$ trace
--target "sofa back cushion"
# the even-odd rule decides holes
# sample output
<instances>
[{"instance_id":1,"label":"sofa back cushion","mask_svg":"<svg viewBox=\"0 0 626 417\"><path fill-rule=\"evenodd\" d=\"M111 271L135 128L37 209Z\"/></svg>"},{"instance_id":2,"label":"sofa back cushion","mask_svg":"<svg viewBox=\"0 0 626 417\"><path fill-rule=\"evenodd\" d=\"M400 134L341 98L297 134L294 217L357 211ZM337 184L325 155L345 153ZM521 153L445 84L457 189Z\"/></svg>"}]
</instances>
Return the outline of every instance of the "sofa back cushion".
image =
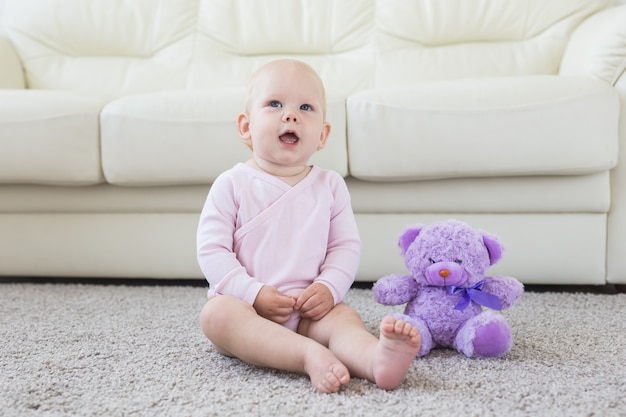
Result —
<instances>
[{"instance_id":1,"label":"sofa back cushion","mask_svg":"<svg viewBox=\"0 0 626 417\"><path fill-rule=\"evenodd\" d=\"M610 6L612 0L586 0L582 1L560 0L466 0L462 1L436 0L409 1L403 0L378 0L376 16L377 43L376 78L377 85L384 86L424 81L493 76L556 74L569 37L582 20L596 12Z\"/></svg>"},{"instance_id":2,"label":"sofa back cushion","mask_svg":"<svg viewBox=\"0 0 626 417\"><path fill-rule=\"evenodd\" d=\"M83 90L116 96L173 89L194 89L243 86L255 68L266 61L285 55L296 56L308 62L319 71L329 90L343 97L357 89L369 86L371 77L375 0L325 0L305 1L279 0L132 0L7 0L2 22L23 63L29 88L41 89Z\"/></svg>"},{"instance_id":3,"label":"sofa back cushion","mask_svg":"<svg viewBox=\"0 0 626 417\"><path fill-rule=\"evenodd\" d=\"M569 114L561 114L564 107L528 94L547 90L542 79L509 83L508 79L556 75L565 45L578 24L589 15L613 4L610 0L175 0L4 0L3 28L21 59L30 89L67 90L69 95L86 93L97 101L87 111L93 130L88 137L90 158L97 158L102 150L102 166L95 163L88 173L77 163L78 176L58 177L39 171L17 178L14 170L4 175L10 180L91 183L103 181L130 185L208 183L224 168L247 156L247 149L238 145L234 124L250 73L258 66L277 57L294 56L311 64L324 80L329 96L329 119L334 125L330 144L313 162L347 175L378 181L501 175L576 174L607 170L616 164L617 101L614 92L592 85L591 100L581 98L577 84L568 82L564 99L577 105ZM63 138L66 132L78 131L72 116L57 131L46 128L47 120L28 114L29 105L22 105L31 132L49 132L51 137ZM451 166L427 158L428 150L439 155L454 151L464 163ZM574 142L578 157L567 156L555 164L545 149L555 152ZM480 143L493 152L483 160L462 158ZM542 120L551 120L557 128L556 140L548 128L530 129ZM504 157L522 154L537 163L531 168L518 157L510 163ZM196 109L186 95L191 89L204 105ZM512 117L509 124L498 123L503 112ZM58 157L54 170L65 167L67 160ZM47 112L54 113L59 105L49 101ZM431 88L423 88L427 81L439 81ZM499 148L503 158L492 164ZM512 94L505 91L509 86L519 86ZM8 122L5 132L17 131ZM204 155L212 155L209 169ZM34 98L19 96L25 104Z\"/></svg>"},{"instance_id":4,"label":"sofa back cushion","mask_svg":"<svg viewBox=\"0 0 626 417\"><path fill-rule=\"evenodd\" d=\"M349 138L348 142L350 173L357 178L372 181L411 181L428 179L544 175L576 175L603 172L616 166L618 157L619 98L616 90L602 81L585 78L550 75L497 77L468 80L460 79L374 89L353 95L348 99L347 108Z\"/></svg>"},{"instance_id":5,"label":"sofa back cushion","mask_svg":"<svg viewBox=\"0 0 626 417\"><path fill-rule=\"evenodd\" d=\"M372 75L372 50L375 4L375 0L326 0L304 1L282 0L201 0L194 58L189 81L190 86L197 88L220 86L226 83L230 86L239 86L244 84L253 70L261 64L278 57L291 56L308 62L319 72L329 91L335 96L344 97L357 90L370 86Z\"/></svg>"},{"instance_id":6,"label":"sofa back cushion","mask_svg":"<svg viewBox=\"0 0 626 417\"><path fill-rule=\"evenodd\" d=\"M31 91L20 89L8 89L0 92L0 184L27 184L86 185L98 184L104 181L101 163L99 124L99 114L105 101L100 97L91 94L62 92L46 90Z\"/></svg>"},{"instance_id":7,"label":"sofa back cushion","mask_svg":"<svg viewBox=\"0 0 626 417\"><path fill-rule=\"evenodd\" d=\"M566 44L572 32L584 18L612 4L612 0L466 0L462 1L436 0L302 0L132 0L6 0L2 26L23 60L29 88L99 91L114 95L175 89L243 86L253 69L265 62L280 56L295 56L308 62L319 71L329 90L340 98L375 84L385 86L409 82L471 77L546 74L556 74Z\"/></svg>"},{"instance_id":8,"label":"sofa back cushion","mask_svg":"<svg viewBox=\"0 0 626 417\"><path fill-rule=\"evenodd\" d=\"M4 12L4 26L8 36L15 46L24 66L28 87L37 89L83 90L93 92L104 92L114 95L119 92L130 93L158 88L162 89L181 88L185 85L193 42L193 31L197 17L195 12L197 0L158 1L150 0L123 1L119 0L7 0Z\"/></svg>"}]
</instances>

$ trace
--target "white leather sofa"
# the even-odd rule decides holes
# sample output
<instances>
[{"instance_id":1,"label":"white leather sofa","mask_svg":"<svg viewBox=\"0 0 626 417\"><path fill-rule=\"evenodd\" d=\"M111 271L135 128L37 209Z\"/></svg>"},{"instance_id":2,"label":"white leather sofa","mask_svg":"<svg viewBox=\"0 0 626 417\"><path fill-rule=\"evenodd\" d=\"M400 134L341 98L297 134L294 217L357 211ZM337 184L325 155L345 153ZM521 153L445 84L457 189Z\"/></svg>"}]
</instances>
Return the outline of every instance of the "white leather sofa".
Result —
<instances>
[{"instance_id":1,"label":"white leather sofa","mask_svg":"<svg viewBox=\"0 0 626 417\"><path fill-rule=\"evenodd\" d=\"M626 284L626 8L607 0L308 0L140 0L117 2L106 0L3 0L0 35L0 276L28 276L202 279L195 258L195 234L199 213L212 181L219 173L250 156L235 132L235 117L241 110L248 76L260 63L290 55L310 63L325 80L329 98L328 120L334 125L328 147L316 155L313 162L345 175L364 244L358 281L372 281L388 273L406 271L395 242L405 225L453 217L498 235L507 249L502 260L489 272L512 275L529 284Z\"/></svg>"}]
</instances>

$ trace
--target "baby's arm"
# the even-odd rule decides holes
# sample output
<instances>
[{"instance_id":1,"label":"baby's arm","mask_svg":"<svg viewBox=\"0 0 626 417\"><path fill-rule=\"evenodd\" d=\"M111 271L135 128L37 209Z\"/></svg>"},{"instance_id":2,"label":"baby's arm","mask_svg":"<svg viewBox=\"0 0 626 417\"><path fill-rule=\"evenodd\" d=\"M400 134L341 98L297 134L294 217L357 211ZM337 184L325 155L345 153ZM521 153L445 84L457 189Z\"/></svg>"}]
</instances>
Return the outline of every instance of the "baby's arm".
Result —
<instances>
[{"instance_id":1,"label":"baby's arm","mask_svg":"<svg viewBox=\"0 0 626 417\"><path fill-rule=\"evenodd\" d=\"M215 293L233 296L241 299L252 305L263 285L256 279L250 276L237 257L233 249L237 215L237 203L234 194L234 187L229 176L223 174L213 183L201 214L197 232L197 256L199 265L210 286L210 291Z\"/></svg>"},{"instance_id":2,"label":"baby's arm","mask_svg":"<svg viewBox=\"0 0 626 417\"><path fill-rule=\"evenodd\" d=\"M335 305L342 301L353 283L359 266L361 244L355 218L352 209L346 184L339 175L335 173L335 177L331 186L333 189L334 203L331 213L330 225L327 243L326 256L320 268L320 273L314 282L324 284L332 295Z\"/></svg>"},{"instance_id":3,"label":"baby's arm","mask_svg":"<svg viewBox=\"0 0 626 417\"><path fill-rule=\"evenodd\" d=\"M202 213L198 233L198 261L210 285L211 290L218 294L229 295L239 298L251 304L259 315L270 320L281 324L287 321L292 312L295 302L294 298L282 293L272 286L264 285L249 275L232 250L236 212L235 206L228 203L233 200L225 198L222 194L220 184L213 186ZM221 202L218 207L216 200Z\"/></svg>"}]
</instances>

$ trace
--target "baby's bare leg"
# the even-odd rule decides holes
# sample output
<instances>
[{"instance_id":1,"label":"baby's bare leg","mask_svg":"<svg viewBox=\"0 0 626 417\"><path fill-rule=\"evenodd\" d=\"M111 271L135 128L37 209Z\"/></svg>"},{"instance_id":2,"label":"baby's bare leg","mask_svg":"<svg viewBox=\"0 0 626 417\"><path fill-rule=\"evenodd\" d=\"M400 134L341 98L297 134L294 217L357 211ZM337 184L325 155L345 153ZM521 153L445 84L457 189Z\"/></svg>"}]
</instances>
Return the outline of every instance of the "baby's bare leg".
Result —
<instances>
[{"instance_id":1,"label":"baby's bare leg","mask_svg":"<svg viewBox=\"0 0 626 417\"><path fill-rule=\"evenodd\" d=\"M395 389L403 380L420 346L420 336L417 330L409 324L391 317L384 318L380 326L380 338L376 339L364 326L357 312L344 304L339 304L321 320L316 322L310 321L302 321L299 331L327 346L347 367L353 376L364 378L376 383L379 387L388 390Z\"/></svg>"},{"instance_id":2,"label":"baby's bare leg","mask_svg":"<svg viewBox=\"0 0 626 417\"><path fill-rule=\"evenodd\" d=\"M349 382L349 372L330 350L315 341L290 330L281 325L260 317L250 305L236 298L225 296L219 296L208 301L201 312L200 321L202 330L220 353L236 357L254 365L308 374L315 390L325 393L337 392L343 384Z\"/></svg>"}]
</instances>

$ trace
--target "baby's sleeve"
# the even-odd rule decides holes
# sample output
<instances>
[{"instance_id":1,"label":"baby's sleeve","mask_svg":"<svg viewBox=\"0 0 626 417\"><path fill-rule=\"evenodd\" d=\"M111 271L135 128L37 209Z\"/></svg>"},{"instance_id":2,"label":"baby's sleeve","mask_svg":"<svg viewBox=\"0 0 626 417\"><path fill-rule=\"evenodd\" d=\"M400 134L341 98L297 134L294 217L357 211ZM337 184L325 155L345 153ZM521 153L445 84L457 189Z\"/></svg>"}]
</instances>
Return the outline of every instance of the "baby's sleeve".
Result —
<instances>
[{"instance_id":1,"label":"baby's sleeve","mask_svg":"<svg viewBox=\"0 0 626 417\"><path fill-rule=\"evenodd\" d=\"M218 294L229 295L242 299L252 305L263 284L248 274L245 268L239 261L233 249L234 234L236 229L237 209L236 197L233 185L227 174L223 174L216 179L210 190L201 214L197 231L197 258L200 267L209 284L209 296Z\"/></svg>"},{"instance_id":2,"label":"baby's sleeve","mask_svg":"<svg viewBox=\"0 0 626 417\"><path fill-rule=\"evenodd\" d=\"M352 210L349 192L343 179L336 173L333 177L333 208L331 212L330 226L326 259L320 269L320 275L314 282L320 282L327 286L333 295L335 304L341 302L347 293L354 281L359 267L361 244L355 217Z\"/></svg>"}]
</instances>

